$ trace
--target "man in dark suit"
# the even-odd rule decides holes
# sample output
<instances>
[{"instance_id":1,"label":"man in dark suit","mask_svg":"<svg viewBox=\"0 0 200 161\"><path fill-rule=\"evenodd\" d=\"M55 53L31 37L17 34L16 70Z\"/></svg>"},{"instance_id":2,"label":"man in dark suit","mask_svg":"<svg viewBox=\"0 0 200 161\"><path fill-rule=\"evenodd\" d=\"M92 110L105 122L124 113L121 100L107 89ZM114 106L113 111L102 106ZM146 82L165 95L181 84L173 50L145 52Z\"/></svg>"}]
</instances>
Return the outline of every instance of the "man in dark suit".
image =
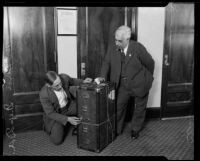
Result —
<instances>
[{"instance_id":1,"label":"man in dark suit","mask_svg":"<svg viewBox=\"0 0 200 161\"><path fill-rule=\"evenodd\" d=\"M134 112L131 122L131 135L132 139L136 139L138 136L144 122L149 91L152 85L153 79L154 65L154 61L143 45L136 41L130 40L131 34L131 29L126 26L120 26L115 33L115 37L116 51L109 52L105 57L102 66L101 72L101 76L94 80L98 83L106 80L116 83L117 111L117 131L118 135L122 133L124 120L128 102L128 101L132 95L135 99Z\"/></svg>"},{"instance_id":2,"label":"man in dark suit","mask_svg":"<svg viewBox=\"0 0 200 161\"><path fill-rule=\"evenodd\" d=\"M79 120L81 119L76 117L77 113L74 95L70 92L70 87L73 86L77 86L81 84L82 83L89 83L93 80L87 77L84 81L80 79L71 78L71 77L65 74L59 74L59 76L56 72L52 71L48 71L45 76L45 81L46 83L42 88L39 94L41 103L44 111L43 119L44 121L44 129L46 133L50 136L50 140L56 145L60 144L64 141L64 137L65 133L64 132L68 121L71 125L75 125L75 126L79 124L81 120Z\"/></svg>"}]
</instances>

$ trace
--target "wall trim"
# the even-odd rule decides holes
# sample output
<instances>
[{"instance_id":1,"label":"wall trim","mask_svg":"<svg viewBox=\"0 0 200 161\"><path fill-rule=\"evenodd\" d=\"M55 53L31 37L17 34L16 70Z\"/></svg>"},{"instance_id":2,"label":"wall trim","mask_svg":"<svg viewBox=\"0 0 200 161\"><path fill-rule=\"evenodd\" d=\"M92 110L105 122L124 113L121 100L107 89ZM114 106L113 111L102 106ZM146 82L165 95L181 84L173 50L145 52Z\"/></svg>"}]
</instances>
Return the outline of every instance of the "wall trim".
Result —
<instances>
[{"instance_id":1,"label":"wall trim","mask_svg":"<svg viewBox=\"0 0 200 161\"><path fill-rule=\"evenodd\" d=\"M165 117L160 120L169 120L176 119L180 119L193 118L194 120L194 116L192 115L188 115L190 116L186 116L174 117Z\"/></svg>"}]
</instances>

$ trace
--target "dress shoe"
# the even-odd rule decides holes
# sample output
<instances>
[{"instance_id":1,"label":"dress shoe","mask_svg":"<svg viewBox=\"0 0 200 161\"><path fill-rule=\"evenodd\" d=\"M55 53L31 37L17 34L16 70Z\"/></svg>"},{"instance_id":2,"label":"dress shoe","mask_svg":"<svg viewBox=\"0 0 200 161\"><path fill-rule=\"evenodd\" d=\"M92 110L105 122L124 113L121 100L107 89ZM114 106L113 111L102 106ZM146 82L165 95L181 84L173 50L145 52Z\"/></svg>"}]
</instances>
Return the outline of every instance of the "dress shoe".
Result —
<instances>
[{"instance_id":1,"label":"dress shoe","mask_svg":"<svg viewBox=\"0 0 200 161\"><path fill-rule=\"evenodd\" d=\"M133 140L138 138L139 136L139 132L137 132L133 130L131 132L131 137Z\"/></svg>"},{"instance_id":2,"label":"dress shoe","mask_svg":"<svg viewBox=\"0 0 200 161\"><path fill-rule=\"evenodd\" d=\"M77 135L77 128L74 128L72 132L72 136Z\"/></svg>"},{"instance_id":3,"label":"dress shoe","mask_svg":"<svg viewBox=\"0 0 200 161\"><path fill-rule=\"evenodd\" d=\"M43 126L43 131L46 132L46 129L44 123Z\"/></svg>"},{"instance_id":4,"label":"dress shoe","mask_svg":"<svg viewBox=\"0 0 200 161\"><path fill-rule=\"evenodd\" d=\"M43 131L47 133L47 131L45 125L43 125Z\"/></svg>"}]
</instances>

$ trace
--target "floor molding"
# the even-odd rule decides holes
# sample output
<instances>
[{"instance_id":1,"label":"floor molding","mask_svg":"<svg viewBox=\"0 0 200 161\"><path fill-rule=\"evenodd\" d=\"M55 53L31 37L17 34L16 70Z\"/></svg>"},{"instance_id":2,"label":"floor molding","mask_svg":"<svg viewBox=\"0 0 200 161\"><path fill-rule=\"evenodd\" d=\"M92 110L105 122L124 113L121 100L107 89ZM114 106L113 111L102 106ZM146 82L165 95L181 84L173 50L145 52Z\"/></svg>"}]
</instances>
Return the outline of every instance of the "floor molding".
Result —
<instances>
[{"instance_id":1,"label":"floor molding","mask_svg":"<svg viewBox=\"0 0 200 161\"><path fill-rule=\"evenodd\" d=\"M180 119L190 118L194 118L194 116L192 115L190 116L185 116L175 117L171 117L161 118L161 120L167 120Z\"/></svg>"},{"instance_id":2,"label":"floor molding","mask_svg":"<svg viewBox=\"0 0 200 161\"><path fill-rule=\"evenodd\" d=\"M148 107L146 113L146 118L149 119L156 118L160 119L160 115L161 117L160 112L161 112L160 107Z\"/></svg>"}]
</instances>

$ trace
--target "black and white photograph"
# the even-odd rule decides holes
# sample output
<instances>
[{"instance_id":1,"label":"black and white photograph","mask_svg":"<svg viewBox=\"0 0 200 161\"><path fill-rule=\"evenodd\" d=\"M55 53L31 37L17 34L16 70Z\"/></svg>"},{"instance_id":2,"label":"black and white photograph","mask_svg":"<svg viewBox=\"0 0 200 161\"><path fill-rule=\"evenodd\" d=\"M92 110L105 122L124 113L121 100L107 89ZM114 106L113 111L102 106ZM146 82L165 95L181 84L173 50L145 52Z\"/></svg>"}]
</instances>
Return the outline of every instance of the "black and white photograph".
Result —
<instances>
[{"instance_id":1,"label":"black and white photograph","mask_svg":"<svg viewBox=\"0 0 200 161\"><path fill-rule=\"evenodd\" d=\"M127 156L158 157L170 160L194 160L194 124L195 120L194 103L194 68L195 36L195 2L169 2L164 5L149 6L124 4L103 6L78 5L50 5L34 6L6 5L2 7L3 12L2 57L2 98L3 156Z\"/></svg>"}]
</instances>

